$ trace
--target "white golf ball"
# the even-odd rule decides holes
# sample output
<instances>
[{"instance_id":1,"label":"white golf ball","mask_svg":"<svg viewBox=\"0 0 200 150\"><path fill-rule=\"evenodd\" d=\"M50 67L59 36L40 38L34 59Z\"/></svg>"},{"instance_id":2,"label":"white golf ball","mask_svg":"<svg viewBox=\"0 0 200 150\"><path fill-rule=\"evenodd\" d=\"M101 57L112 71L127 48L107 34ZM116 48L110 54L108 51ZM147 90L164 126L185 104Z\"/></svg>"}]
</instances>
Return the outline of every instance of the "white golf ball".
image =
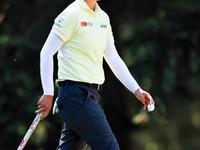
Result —
<instances>
[{"instance_id":1,"label":"white golf ball","mask_svg":"<svg viewBox=\"0 0 200 150\"><path fill-rule=\"evenodd\" d=\"M152 105L148 104L147 108L149 111L153 111L155 108L154 104L150 104Z\"/></svg>"}]
</instances>

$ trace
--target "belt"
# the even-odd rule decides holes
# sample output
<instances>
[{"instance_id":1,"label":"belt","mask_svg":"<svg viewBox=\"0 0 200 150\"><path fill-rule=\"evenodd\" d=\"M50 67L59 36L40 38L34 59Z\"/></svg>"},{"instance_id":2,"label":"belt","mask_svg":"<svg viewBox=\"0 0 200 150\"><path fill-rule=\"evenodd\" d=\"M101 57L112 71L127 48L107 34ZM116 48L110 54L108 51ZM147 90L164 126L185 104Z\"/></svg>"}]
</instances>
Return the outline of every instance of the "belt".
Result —
<instances>
[{"instance_id":1,"label":"belt","mask_svg":"<svg viewBox=\"0 0 200 150\"><path fill-rule=\"evenodd\" d=\"M86 86L97 90L102 90L102 85L98 84L93 84L82 82L67 80L63 81L59 81L58 83L59 87L65 85L70 85L77 84Z\"/></svg>"}]
</instances>

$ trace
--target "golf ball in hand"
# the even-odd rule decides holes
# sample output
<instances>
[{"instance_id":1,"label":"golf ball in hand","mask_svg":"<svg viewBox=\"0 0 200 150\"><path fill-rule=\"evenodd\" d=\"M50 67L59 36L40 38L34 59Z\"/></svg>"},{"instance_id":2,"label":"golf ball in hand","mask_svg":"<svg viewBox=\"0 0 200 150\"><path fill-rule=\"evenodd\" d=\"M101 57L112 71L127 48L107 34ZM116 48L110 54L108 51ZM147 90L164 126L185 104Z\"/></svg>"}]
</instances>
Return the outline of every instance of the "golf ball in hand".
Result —
<instances>
[{"instance_id":1,"label":"golf ball in hand","mask_svg":"<svg viewBox=\"0 0 200 150\"><path fill-rule=\"evenodd\" d=\"M148 104L147 108L149 111L153 111L155 108L154 104L150 104L152 105Z\"/></svg>"}]
</instances>

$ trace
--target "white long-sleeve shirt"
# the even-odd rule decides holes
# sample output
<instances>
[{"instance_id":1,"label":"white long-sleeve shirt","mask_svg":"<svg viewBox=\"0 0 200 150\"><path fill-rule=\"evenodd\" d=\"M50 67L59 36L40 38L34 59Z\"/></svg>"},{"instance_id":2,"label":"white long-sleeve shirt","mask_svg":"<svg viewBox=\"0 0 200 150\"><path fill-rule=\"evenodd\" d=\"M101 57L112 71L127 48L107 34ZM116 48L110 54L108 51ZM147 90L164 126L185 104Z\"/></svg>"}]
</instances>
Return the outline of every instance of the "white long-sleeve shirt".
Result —
<instances>
[{"instance_id":1,"label":"white long-sleeve shirt","mask_svg":"<svg viewBox=\"0 0 200 150\"><path fill-rule=\"evenodd\" d=\"M51 32L50 33L41 51L40 60L40 68L41 78L43 90L45 95L54 95L54 90L53 71L53 56L61 47L64 43L62 39L60 38L55 34ZM140 87L130 73L130 72L125 64L119 55L114 44L114 40L111 40L107 42L107 44L106 49L103 56L111 69L117 78L121 81L124 86L132 92L135 93L136 90Z\"/></svg>"}]
</instances>

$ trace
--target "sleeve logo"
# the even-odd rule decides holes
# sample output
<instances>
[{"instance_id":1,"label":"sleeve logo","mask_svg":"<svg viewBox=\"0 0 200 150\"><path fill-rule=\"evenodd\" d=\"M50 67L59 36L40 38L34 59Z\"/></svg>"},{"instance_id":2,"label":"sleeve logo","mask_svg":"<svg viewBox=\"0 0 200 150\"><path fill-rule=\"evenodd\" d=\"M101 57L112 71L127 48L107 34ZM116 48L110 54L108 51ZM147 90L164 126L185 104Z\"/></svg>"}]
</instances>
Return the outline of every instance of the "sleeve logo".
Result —
<instances>
[{"instance_id":1,"label":"sleeve logo","mask_svg":"<svg viewBox=\"0 0 200 150\"><path fill-rule=\"evenodd\" d=\"M56 21L58 22L55 22L55 25L59 27L63 27L59 24L65 20L62 18L61 18Z\"/></svg>"}]
</instances>

